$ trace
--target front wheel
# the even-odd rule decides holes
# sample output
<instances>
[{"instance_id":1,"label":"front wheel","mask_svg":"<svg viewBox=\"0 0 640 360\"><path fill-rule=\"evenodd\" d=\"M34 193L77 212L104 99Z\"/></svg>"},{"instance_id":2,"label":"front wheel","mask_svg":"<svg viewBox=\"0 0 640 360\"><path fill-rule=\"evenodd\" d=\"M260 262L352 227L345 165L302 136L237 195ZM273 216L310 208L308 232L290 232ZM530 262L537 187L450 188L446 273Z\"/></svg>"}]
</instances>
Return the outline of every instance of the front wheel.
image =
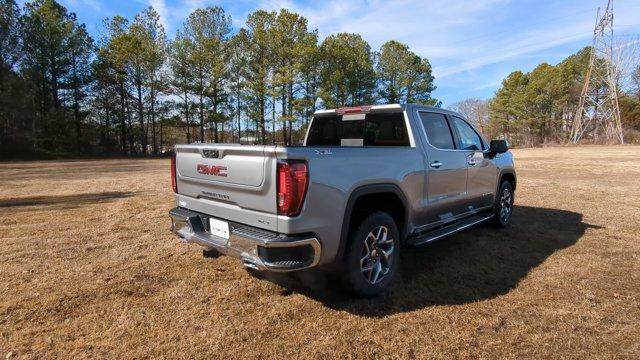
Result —
<instances>
[{"instance_id":1,"label":"front wheel","mask_svg":"<svg viewBox=\"0 0 640 360\"><path fill-rule=\"evenodd\" d=\"M399 264L400 235L396 223L390 215L384 212L376 212L365 219L354 233L348 246L345 260L346 264L346 282L349 290L358 296L371 297L380 293L388 287L397 271Z\"/></svg>"},{"instance_id":2,"label":"front wheel","mask_svg":"<svg viewBox=\"0 0 640 360\"><path fill-rule=\"evenodd\" d=\"M498 192L496 197L496 201L494 207L494 211L493 224L498 227L505 227L509 224L513 210L514 194L513 188L512 184L508 181L503 181Z\"/></svg>"}]
</instances>

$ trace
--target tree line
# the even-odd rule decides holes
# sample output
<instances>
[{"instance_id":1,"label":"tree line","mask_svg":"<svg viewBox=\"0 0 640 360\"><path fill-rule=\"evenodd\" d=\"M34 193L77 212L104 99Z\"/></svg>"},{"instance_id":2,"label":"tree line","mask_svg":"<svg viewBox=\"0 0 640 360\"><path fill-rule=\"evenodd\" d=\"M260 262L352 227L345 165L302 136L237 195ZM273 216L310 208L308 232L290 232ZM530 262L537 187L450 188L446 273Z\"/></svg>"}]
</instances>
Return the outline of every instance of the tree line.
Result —
<instances>
[{"instance_id":1,"label":"tree line","mask_svg":"<svg viewBox=\"0 0 640 360\"><path fill-rule=\"evenodd\" d=\"M487 100L467 99L453 104L451 108L465 114L487 138L504 138L518 146L533 146L545 144L563 144L569 141L572 125L578 108L585 75L589 65L590 47L586 47L555 65L542 63L530 72L514 71L505 78L493 98ZM631 67L628 81L617 81L631 84L620 89L618 94L621 116L626 142L640 142L640 66ZM622 71L618 71L618 77L627 76ZM585 140L593 142L594 138ZM605 66L599 63L595 66Z\"/></svg>"},{"instance_id":2,"label":"tree line","mask_svg":"<svg viewBox=\"0 0 640 360\"><path fill-rule=\"evenodd\" d=\"M155 10L149 6L132 19L116 16L104 20L100 38L94 39L76 16L55 0L34 0L20 8L14 0L0 0L0 152L5 156L143 155L159 154L178 142L226 142L295 144L301 139L311 116L318 107L329 108L361 104L406 102L438 104L430 95L435 88L430 62L414 53L404 44L391 40L376 51L358 34L342 33L331 35L319 43L317 30L308 28L307 18L284 9L277 12L258 10L249 14L244 27L234 31L231 17L223 8L215 6L198 9L191 13L172 39L168 37Z\"/></svg>"}]
</instances>

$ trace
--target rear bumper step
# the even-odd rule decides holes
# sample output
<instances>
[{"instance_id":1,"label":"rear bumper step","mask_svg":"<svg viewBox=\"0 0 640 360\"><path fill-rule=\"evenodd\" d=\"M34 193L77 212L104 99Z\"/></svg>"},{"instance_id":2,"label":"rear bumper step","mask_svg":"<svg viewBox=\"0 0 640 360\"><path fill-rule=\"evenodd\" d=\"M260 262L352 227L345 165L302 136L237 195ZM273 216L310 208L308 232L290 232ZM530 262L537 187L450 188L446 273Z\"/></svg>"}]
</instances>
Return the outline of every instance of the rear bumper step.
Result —
<instances>
[{"instance_id":1,"label":"rear bumper step","mask_svg":"<svg viewBox=\"0 0 640 360\"><path fill-rule=\"evenodd\" d=\"M168 212L171 219L171 231L189 243L195 243L210 249L214 249L223 254L240 259L246 267L258 270L282 272L299 270L316 266L320 260L321 250L320 242L314 236L286 236L236 223L229 222L229 240L213 235L207 229L208 220L210 216L183 208L177 207Z\"/></svg>"}]
</instances>

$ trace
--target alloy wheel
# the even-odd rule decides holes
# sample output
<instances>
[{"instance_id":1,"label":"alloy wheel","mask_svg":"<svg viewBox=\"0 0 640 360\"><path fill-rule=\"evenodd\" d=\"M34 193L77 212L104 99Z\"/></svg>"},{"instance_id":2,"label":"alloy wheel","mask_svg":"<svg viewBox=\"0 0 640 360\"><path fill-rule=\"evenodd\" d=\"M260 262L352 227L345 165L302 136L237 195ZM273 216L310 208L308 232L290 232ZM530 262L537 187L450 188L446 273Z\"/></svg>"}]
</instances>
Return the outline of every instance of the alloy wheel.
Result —
<instances>
[{"instance_id":1,"label":"alloy wheel","mask_svg":"<svg viewBox=\"0 0 640 360\"><path fill-rule=\"evenodd\" d=\"M504 224L508 220L512 210L512 196L511 191L507 188L505 188L502 193L500 199L500 208L499 215L500 219Z\"/></svg>"},{"instance_id":2,"label":"alloy wheel","mask_svg":"<svg viewBox=\"0 0 640 360\"><path fill-rule=\"evenodd\" d=\"M383 226L378 226L369 232L364 241L360 261L360 268L363 275L369 284L378 284L388 274L393 264L394 241L387 227Z\"/></svg>"}]
</instances>

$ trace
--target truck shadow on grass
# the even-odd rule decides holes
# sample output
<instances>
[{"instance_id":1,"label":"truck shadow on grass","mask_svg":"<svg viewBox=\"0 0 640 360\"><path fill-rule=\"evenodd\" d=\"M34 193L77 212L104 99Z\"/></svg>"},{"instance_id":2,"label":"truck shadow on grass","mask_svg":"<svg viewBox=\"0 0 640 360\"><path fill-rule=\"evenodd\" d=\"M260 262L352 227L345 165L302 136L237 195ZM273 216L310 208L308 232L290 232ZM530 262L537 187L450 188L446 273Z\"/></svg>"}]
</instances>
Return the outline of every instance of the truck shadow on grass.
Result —
<instances>
[{"instance_id":1,"label":"truck shadow on grass","mask_svg":"<svg viewBox=\"0 0 640 360\"><path fill-rule=\"evenodd\" d=\"M483 225L421 247L402 248L400 272L389 291L373 299L355 299L340 289L336 280L316 272L306 272L290 275L272 274L264 277L284 287L282 294L287 295L294 291L320 301L330 308L349 312L357 315L379 317L409 311L435 305L463 304L493 298L509 292L533 269L555 252L575 244L583 235L588 228L602 228L584 223L582 214L563 210L521 206L515 206L511 225L504 229L497 229Z\"/></svg>"}]
</instances>

